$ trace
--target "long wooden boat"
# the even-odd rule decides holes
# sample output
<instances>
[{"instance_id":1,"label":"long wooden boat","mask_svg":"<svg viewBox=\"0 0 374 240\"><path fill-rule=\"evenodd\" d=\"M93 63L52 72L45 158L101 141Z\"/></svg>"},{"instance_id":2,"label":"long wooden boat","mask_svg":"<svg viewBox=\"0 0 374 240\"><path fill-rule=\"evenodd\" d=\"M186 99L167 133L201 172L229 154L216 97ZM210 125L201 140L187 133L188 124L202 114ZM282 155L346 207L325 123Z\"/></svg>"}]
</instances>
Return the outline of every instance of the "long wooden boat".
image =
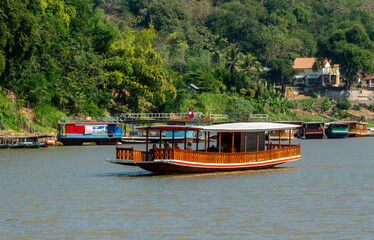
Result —
<instances>
[{"instance_id":1,"label":"long wooden boat","mask_svg":"<svg viewBox=\"0 0 374 240\"><path fill-rule=\"evenodd\" d=\"M195 173L237 171L270 168L283 163L300 160L300 145L291 145L291 136L287 144L282 143L280 137L277 142L272 142L268 134L267 140L264 133L275 130L296 129L301 126L296 125L275 123L242 122L240 123L221 124L209 126L158 126L142 127L140 128L146 130L147 136L150 131L154 130L158 131L162 130L181 131L197 131L197 137L194 151L187 148L187 141L184 142L184 149L172 147L162 147L160 142L158 147L154 146L151 150L146 143L146 151L140 151L133 148L124 148L117 145L116 151L117 155L117 160L107 160L115 164L132 165L137 166L149 171L161 174L178 173ZM211 146L209 136L216 132L218 136L216 146ZM200 149L198 137L200 133L204 133L204 147Z\"/></svg>"},{"instance_id":2,"label":"long wooden boat","mask_svg":"<svg viewBox=\"0 0 374 240\"><path fill-rule=\"evenodd\" d=\"M365 122L357 122L354 121L350 122L346 122L349 123L348 137L360 137L369 135L369 131L367 127L367 123Z\"/></svg>"},{"instance_id":3,"label":"long wooden boat","mask_svg":"<svg viewBox=\"0 0 374 240\"><path fill-rule=\"evenodd\" d=\"M289 140L289 137L291 136L291 139L294 139L294 137L301 137L302 131L301 133L301 126L303 125L303 122L299 121L278 121L274 123L278 123L289 124L295 125L299 125L300 127L300 128L295 129L291 129L277 130L269 131L271 140L277 140L279 139L279 135L281 135L281 139L284 140ZM291 131L291 135L290 135L290 131Z\"/></svg>"},{"instance_id":4,"label":"long wooden boat","mask_svg":"<svg viewBox=\"0 0 374 240\"><path fill-rule=\"evenodd\" d=\"M348 137L348 133L349 123L345 122L332 122L326 124L327 128L326 129L326 134L328 138L344 138Z\"/></svg>"},{"instance_id":5,"label":"long wooden boat","mask_svg":"<svg viewBox=\"0 0 374 240\"><path fill-rule=\"evenodd\" d=\"M323 122L307 122L303 123L302 131L303 133L303 138L310 139L320 139L325 138L325 123Z\"/></svg>"}]
</instances>

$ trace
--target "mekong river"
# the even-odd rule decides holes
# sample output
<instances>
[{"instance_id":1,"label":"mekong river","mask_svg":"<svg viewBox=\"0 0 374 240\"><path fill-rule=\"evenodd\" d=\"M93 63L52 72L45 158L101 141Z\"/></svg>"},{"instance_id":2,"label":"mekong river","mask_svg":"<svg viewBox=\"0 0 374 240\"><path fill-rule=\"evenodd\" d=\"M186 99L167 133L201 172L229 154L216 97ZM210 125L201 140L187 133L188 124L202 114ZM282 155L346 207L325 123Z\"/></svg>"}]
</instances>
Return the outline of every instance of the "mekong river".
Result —
<instances>
[{"instance_id":1,"label":"mekong river","mask_svg":"<svg viewBox=\"0 0 374 240\"><path fill-rule=\"evenodd\" d=\"M52 147L39 149L0 149L0 239L374 239L374 137L336 140L311 140L293 141L302 143L302 160L282 165L270 170L264 170L230 173L175 175L157 176L136 167L124 166L107 163L104 159L115 158L115 146ZM143 144L136 148L145 148Z\"/></svg>"}]
</instances>

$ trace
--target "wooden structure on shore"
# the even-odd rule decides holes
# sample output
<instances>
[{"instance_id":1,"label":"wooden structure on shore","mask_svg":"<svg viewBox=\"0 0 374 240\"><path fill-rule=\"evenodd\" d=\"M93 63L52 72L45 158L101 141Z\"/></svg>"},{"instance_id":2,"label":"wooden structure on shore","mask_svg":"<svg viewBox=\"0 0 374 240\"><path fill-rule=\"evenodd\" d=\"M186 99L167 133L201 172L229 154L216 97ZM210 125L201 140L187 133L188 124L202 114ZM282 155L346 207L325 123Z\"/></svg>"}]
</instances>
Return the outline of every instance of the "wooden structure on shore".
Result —
<instances>
[{"instance_id":1,"label":"wooden structure on shore","mask_svg":"<svg viewBox=\"0 0 374 240\"><path fill-rule=\"evenodd\" d=\"M281 136L276 143L271 142L269 133L267 140L264 134L268 131L276 130L295 129L301 127L297 125L274 123L242 122L238 123L220 124L208 126L158 126L140 127L146 131L148 136L150 131L196 131L198 137L200 132L204 132L204 147L199 149L199 141L197 137L196 142L195 150L190 150L187 146L187 141L184 142L184 149L173 147L162 147L160 142L159 147L155 146L150 149L148 145L148 137L146 143L146 151L139 151L132 148L124 148L117 146L117 160L107 160L117 164L138 166L146 170L161 174L176 173L200 173L207 172L238 171L254 169L269 168L286 162L295 161L300 159L300 145L292 145L290 136L288 144L281 144ZM211 133L217 133L218 137L216 146L211 146L209 138Z\"/></svg>"}]
</instances>

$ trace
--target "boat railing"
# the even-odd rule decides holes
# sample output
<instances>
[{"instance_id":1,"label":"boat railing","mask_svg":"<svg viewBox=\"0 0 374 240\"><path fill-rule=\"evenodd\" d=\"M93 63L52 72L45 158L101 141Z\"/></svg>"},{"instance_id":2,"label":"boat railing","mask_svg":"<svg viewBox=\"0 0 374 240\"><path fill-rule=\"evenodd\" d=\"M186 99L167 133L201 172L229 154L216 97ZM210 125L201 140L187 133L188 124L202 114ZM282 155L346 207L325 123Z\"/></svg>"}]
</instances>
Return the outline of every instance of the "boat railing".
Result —
<instances>
[{"instance_id":1,"label":"boat railing","mask_svg":"<svg viewBox=\"0 0 374 240\"><path fill-rule=\"evenodd\" d=\"M175 148L159 148L153 149L147 153L144 151L137 151L132 148L117 148L117 159L124 159L131 160L135 162L143 161L164 160L178 160L194 162L209 163L239 163L254 162L291 157L300 155L300 145L280 145L273 144L269 150L254 152L211 152L187 150Z\"/></svg>"},{"instance_id":2,"label":"boat railing","mask_svg":"<svg viewBox=\"0 0 374 240\"><path fill-rule=\"evenodd\" d=\"M123 148L117 147L116 150L117 159L122 159L131 160L135 162L142 161L153 161L154 159L154 154L153 150L149 151L150 152L140 151L134 150L134 148Z\"/></svg>"}]
</instances>

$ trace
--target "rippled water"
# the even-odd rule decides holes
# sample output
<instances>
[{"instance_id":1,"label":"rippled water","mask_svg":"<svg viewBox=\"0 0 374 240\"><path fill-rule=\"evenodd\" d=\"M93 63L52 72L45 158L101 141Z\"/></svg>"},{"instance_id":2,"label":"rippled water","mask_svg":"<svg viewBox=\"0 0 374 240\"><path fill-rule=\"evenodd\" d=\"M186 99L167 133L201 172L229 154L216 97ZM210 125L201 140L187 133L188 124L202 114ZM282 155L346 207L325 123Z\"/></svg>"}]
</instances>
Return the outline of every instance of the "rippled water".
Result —
<instances>
[{"instance_id":1,"label":"rippled water","mask_svg":"<svg viewBox=\"0 0 374 240\"><path fill-rule=\"evenodd\" d=\"M135 167L108 164L104 159L115 158L115 146L55 147L36 149L10 149L0 150L0 239L7 239L374 239L374 151L373 146L374 138L355 138L339 140L302 140L302 160L282 165L271 170L265 170L230 173L156 176Z\"/></svg>"}]
</instances>

